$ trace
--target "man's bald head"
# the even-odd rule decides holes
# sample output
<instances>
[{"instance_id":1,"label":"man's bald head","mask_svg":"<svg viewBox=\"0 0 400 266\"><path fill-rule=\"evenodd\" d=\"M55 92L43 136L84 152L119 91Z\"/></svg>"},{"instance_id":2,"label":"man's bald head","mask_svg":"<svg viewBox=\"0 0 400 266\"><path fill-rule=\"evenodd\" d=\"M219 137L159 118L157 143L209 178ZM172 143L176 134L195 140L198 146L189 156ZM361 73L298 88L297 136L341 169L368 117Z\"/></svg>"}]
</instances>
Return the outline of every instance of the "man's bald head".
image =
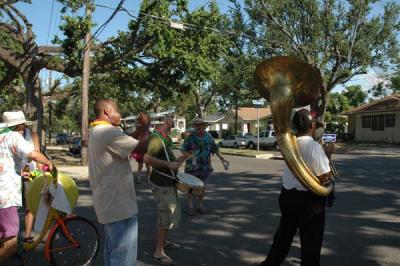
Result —
<instances>
[{"instance_id":1,"label":"man's bald head","mask_svg":"<svg viewBox=\"0 0 400 266\"><path fill-rule=\"evenodd\" d=\"M94 110L96 117L99 117L103 115L105 109L111 107L115 108L116 106L115 102L113 100L107 99L101 99L97 101L95 105Z\"/></svg>"},{"instance_id":2,"label":"man's bald head","mask_svg":"<svg viewBox=\"0 0 400 266\"><path fill-rule=\"evenodd\" d=\"M102 120L106 121L115 126L116 126L120 125L121 121L121 114L119 113L117 104L112 100L108 99L101 99L103 100L99 100L96 102L94 110L96 115L96 120Z\"/></svg>"}]
</instances>

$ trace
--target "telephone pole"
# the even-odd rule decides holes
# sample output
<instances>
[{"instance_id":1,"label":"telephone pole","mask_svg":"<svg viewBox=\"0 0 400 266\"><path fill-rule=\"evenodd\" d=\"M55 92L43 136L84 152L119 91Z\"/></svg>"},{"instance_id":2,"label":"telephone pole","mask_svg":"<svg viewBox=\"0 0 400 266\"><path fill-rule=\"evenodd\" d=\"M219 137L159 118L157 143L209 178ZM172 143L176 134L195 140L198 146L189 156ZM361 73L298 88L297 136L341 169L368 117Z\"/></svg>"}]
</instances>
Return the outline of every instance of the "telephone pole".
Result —
<instances>
[{"instance_id":1,"label":"telephone pole","mask_svg":"<svg viewBox=\"0 0 400 266\"><path fill-rule=\"evenodd\" d=\"M82 93L81 97L82 103L82 112L81 133L81 164L85 166L88 164L88 96L89 86L90 64L90 51L91 33L89 29L85 37L85 48L83 56L83 61L82 84ZM92 3L90 2L86 4L86 9L85 14L86 18L91 22L91 17Z\"/></svg>"}]
</instances>

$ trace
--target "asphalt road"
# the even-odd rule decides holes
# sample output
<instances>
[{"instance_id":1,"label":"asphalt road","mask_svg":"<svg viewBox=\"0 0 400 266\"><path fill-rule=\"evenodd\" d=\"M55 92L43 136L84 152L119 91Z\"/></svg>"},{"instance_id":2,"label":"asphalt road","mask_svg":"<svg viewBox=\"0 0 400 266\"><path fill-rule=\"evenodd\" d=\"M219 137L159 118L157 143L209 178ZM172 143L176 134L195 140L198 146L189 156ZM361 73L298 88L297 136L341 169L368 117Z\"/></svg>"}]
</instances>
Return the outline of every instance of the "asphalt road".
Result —
<instances>
[{"instance_id":1,"label":"asphalt road","mask_svg":"<svg viewBox=\"0 0 400 266\"><path fill-rule=\"evenodd\" d=\"M267 160L230 156L225 156L231 163L229 171L224 171L220 162L215 161L215 170L209 180L206 205L210 213L203 215L196 213L194 217L190 217L185 214L186 202L184 195L180 197L183 212L181 227L170 234L172 239L182 245L182 249L172 250L167 252L178 264L186 266L195 265L223 266L250 265L263 259L269 248L279 221L280 214L277 200L281 185L281 177L284 164L282 160ZM333 208L328 208L321 261L321 265L327 266L384 265L399 265L400 257L400 150L388 155L377 152L340 155L334 156L334 162L341 175L336 184L336 200ZM139 222L139 265L156 265L150 260L154 247L155 229L155 208L149 184L136 185L138 204L140 209ZM80 197L76 212L96 222L96 219L92 205L88 181L78 181ZM300 265L300 243L297 235L284 265ZM43 250L40 248L27 254L28 265L47 265L43 257ZM102 265L102 252L95 264ZM15 265L15 261L9 261L7 265ZM101 225L97 224L101 232Z\"/></svg>"}]
</instances>

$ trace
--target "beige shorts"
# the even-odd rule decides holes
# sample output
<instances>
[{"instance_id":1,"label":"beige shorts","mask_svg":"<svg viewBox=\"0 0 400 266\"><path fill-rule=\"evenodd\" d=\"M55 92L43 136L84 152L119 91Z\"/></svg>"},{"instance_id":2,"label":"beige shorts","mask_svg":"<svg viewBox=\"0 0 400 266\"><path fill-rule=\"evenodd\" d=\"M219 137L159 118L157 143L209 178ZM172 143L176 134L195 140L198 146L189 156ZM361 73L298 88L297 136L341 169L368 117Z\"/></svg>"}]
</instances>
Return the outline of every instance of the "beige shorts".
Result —
<instances>
[{"instance_id":1,"label":"beige shorts","mask_svg":"<svg viewBox=\"0 0 400 266\"><path fill-rule=\"evenodd\" d=\"M169 229L178 228L181 218L181 214L178 196L177 191L175 186L171 187L167 187L157 186L153 184L152 192L157 206L157 227L160 229Z\"/></svg>"}]
</instances>

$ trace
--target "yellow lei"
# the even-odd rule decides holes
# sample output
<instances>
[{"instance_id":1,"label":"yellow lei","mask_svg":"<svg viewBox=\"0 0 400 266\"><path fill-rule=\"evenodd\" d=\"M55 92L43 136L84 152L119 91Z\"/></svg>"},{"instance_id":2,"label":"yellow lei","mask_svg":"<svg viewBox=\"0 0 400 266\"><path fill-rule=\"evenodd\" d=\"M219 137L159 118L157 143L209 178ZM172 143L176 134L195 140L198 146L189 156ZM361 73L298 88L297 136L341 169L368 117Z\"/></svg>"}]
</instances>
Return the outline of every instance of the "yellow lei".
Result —
<instances>
[{"instance_id":1,"label":"yellow lei","mask_svg":"<svg viewBox=\"0 0 400 266\"><path fill-rule=\"evenodd\" d=\"M91 127L94 127L100 125L110 125L112 124L108 122L103 120L96 120L91 123L90 124Z\"/></svg>"}]
</instances>

